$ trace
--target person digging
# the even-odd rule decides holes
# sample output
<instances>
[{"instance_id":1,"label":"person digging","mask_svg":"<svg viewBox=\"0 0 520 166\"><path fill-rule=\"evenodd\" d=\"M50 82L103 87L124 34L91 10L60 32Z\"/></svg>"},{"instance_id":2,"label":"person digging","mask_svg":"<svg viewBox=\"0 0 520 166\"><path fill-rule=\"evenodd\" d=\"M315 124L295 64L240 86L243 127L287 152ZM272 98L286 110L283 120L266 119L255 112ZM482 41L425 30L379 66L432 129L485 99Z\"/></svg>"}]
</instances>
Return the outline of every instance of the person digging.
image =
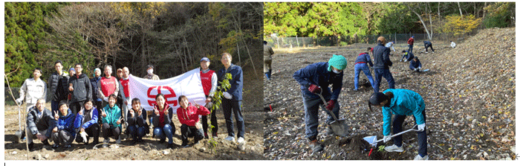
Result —
<instances>
[{"instance_id":1,"label":"person digging","mask_svg":"<svg viewBox=\"0 0 520 166\"><path fill-rule=\"evenodd\" d=\"M323 151L324 147L317 139L318 131L318 111L320 104L326 105L326 109L331 110L338 118L339 110L339 104L337 101L339 95L341 91L342 85L343 71L347 65L347 60L341 55L335 55L327 62L320 62L309 65L295 72L293 77L301 86L302 97L305 111L305 133L310 142L311 149L315 152ZM334 134L329 125L326 130L327 135ZM316 95L321 93L328 102L324 103L318 95ZM333 117L329 114L327 121L328 124L333 121ZM331 83L333 86L333 92L328 87Z\"/></svg>"},{"instance_id":2,"label":"person digging","mask_svg":"<svg viewBox=\"0 0 520 166\"><path fill-rule=\"evenodd\" d=\"M393 123L393 133L395 134L402 131L402 125L407 115L408 116L413 115L415 121L417 125L417 130L419 149L419 154L413 160L428 160L427 149L427 137L425 129L426 127L426 123L425 104L423 98L417 93L413 91L405 89L386 89L383 94L379 92L371 95L368 102L369 108L371 110L371 105L375 106L382 109L383 119L383 140L386 144L393 136L390 132L392 119L391 121L392 113L394 116ZM404 150L402 144L402 135L394 136L393 138L394 145L385 147L385 151L390 152L403 152Z\"/></svg>"}]
</instances>

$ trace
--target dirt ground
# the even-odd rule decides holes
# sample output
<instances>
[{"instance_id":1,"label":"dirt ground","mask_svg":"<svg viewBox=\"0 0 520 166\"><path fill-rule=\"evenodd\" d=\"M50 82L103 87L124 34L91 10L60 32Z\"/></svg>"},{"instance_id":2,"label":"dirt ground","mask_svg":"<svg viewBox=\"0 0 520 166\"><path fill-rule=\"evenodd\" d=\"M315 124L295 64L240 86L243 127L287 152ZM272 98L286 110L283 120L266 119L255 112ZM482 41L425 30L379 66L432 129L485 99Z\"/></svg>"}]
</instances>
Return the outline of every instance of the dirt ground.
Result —
<instances>
[{"instance_id":1,"label":"dirt ground","mask_svg":"<svg viewBox=\"0 0 520 166\"><path fill-rule=\"evenodd\" d=\"M428 139L428 154L430 160L515 160L515 79L514 75L515 63L515 28L487 29L466 41L458 44L456 49L449 48L447 43L433 41L434 53L420 53L425 50L422 41L416 41L414 53L422 63L423 69L431 69L425 73L416 73L409 70L409 63L399 62L404 46L398 46L390 57L393 65L390 69L395 81L396 88L414 90L422 96L426 104L426 116ZM324 160L328 159L339 160L368 160L373 159L396 160L412 160L417 154L418 147L416 133L403 134L404 153L377 152L378 148L374 148L369 158L370 147L361 139L365 136L376 135L378 139L382 139L382 115L379 108L372 112L368 111L367 101L373 90L368 83L363 85L364 74L360 74L360 91L354 91L354 61L358 54L375 45L357 44L351 47L328 47L294 50L275 50L272 67L273 67L272 81L264 81L264 108L267 113L264 130L265 143L264 157L274 160L292 160L309 159ZM348 61L347 69L344 71L343 88L338 100L340 104L340 118L347 119L349 126L349 136L344 138L325 134L325 120L327 116L324 110L319 112L318 139L327 147L321 152L313 154L305 137L304 111L300 86L292 77L296 71L312 63L328 61L332 54L344 55ZM411 128L414 123L413 118L407 117L403 129ZM383 91L388 88L388 83L384 78L379 89ZM392 141L378 145L393 145Z\"/></svg>"},{"instance_id":2,"label":"dirt ground","mask_svg":"<svg viewBox=\"0 0 520 166\"><path fill-rule=\"evenodd\" d=\"M245 120L245 133L246 147L244 151L237 150L237 144L228 142L223 139L228 135L222 110L217 110L218 125L219 127L217 142L216 146L213 146L208 139L203 139L199 145L184 148L180 147L181 142L180 133L180 124L174 115L174 120L177 131L173 138L174 142L174 149L166 149L167 143L160 144L158 139L152 138L150 135L143 138L144 143L134 145L130 145L131 138L124 141L116 148L114 139L111 139L111 146L107 148L100 147L94 150L94 145L85 145L74 142L72 147L68 150L61 148L54 150L49 146L45 146L39 141L35 141L35 151L28 153L29 160L35 160L39 159L44 160L261 160L266 158L262 156L263 150L263 118L265 114L262 108L262 96L257 94L262 94L262 81L255 80L253 72L249 74L244 74L244 88L243 113ZM5 124L4 128L5 136L5 160L26 160L27 156L26 145L25 141L17 144L12 142L17 138L14 134L18 129L18 114L16 106L5 105ZM102 142L103 139L101 135L98 141ZM47 108L50 108L50 103L47 103ZM190 146L194 141L190 139ZM233 119L235 126L237 122Z\"/></svg>"}]
</instances>

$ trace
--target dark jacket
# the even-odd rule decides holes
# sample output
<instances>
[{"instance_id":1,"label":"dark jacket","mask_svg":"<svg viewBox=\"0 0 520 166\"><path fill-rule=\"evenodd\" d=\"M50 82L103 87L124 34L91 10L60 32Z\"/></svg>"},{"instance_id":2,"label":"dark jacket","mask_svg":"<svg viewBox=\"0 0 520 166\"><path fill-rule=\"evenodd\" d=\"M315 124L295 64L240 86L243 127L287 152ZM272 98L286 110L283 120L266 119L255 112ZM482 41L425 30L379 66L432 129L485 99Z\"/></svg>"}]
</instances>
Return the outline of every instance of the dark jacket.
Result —
<instances>
[{"instance_id":1,"label":"dark jacket","mask_svg":"<svg viewBox=\"0 0 520 166\"><path fill-rule=\"evenodd\" d=\"M414 54L412 52L406 51L404 55L406 56L407 61L411 61L414 57Z\"/></svg>"},{"instance_id":2,"label":"dark jacket","mask_svg":"<svg viewBox=\"0 0 520 166\"><path fill-rule=\"evenodd\" d=\"M99 77L94 77L91 79L90 79L92 90L91 88L92 97L94 101L98 101L98 100L100 101L103 100L98 98L98 94L96 93L98 93L97 88L98 90L97 83L101 80L101 76Z\"/></svg>"},{"instance_id":3,"label":"dark jacket","mask_svg":"<svg viewBox=\"0 0 520 166\"><path fill-rule=\"evenodd\" d=\"M322 94L324 97L331 96L329 100L337 100L341 91L342 85L343 72L336 74L327 70L329 65L328 62L319 62L317 63L311 64L299 70L294 73L293 77L301 86L301 90L304 96L308 97L312 99L319 98L319 96L310 92L308 88L311 84L318 85L323 90ZM333 91L332 93L328 85L333 84Z\"/></svg>"},{"instance_id":4,"label":"dark jacket","mask_svg":"<svg viewBox=\"0 0 520 166\"><path fill-rule=\"evenodd\" d=\"M84 101L88 99L92 99L92 88L91 83L87 75L85 74L81 74L79 77L79 78L75 75L70 77L69 82L69 83L73 84L74 91L73 89L71 103L77 102L80 101ZM67 86L67 91L68 89L68 84Z\"/></svg>"},{"instance_id":5,"label":"dark jacket","mask_svg":"<svg viewBox=\"0 0 520 166\"><path fill-rule=\"evenodd\" d=\"M147 113L145 109L143 107L142 110L142 114L139 116L137 116L137 112L138 111L134 110L134 115L135 116L131 117L130 110L129 110L127 115L128 119L128 124L129 126L136 125L140 127L144 126L148 126L146 119L147 119ZM133 109L134 108L130 109L133 110Z\"/></svg>"},{"instance_id":6,"label":"dark jacket","mask_svg":"<svg viewBox=\"0 0 520 166\"><path fill-rule=\"evenodd\" d=\"M99 115L98 114L98 109L94 107L90 110L88 110L84 109L83 115L79 115L79 112L76 116L74 123L74 129L78 130L78 132L80 128L82 128L86 129L95 124L98 122Z\"/></svg>"},{"instance_id":7,"label":"dark jacket","mask_svg":"<svg viewBox=\"0 0 520 166\"><path fill-rule=\"evenodd\" d=\"M429 41L423 41L425 46L430 45L431 45L433 44Z\"/></svg>"},{"instance_id":8,"label":"dark jacket","mask_svg":"<svg viewBox=\"0 0 520 166\"><path fill-rule=\"evenodd\" d=\"M167 109L168 111L168 115L164 115L163 117L164 121L164 124L170 124L174 129L174 125L172 119L173 112L173 108L171 107L167 104L166 103L163 109ZM160 126L160 116L158 116L154 113L156 112L152 112L153 122L154 127L163 127L165 126ZM155 111L155 109L159 109L158 108L156 104L153 111Z\"/></svg>"},{"instance_id":9,"label":"dark jacket","mask_svg":"<svg viewBox=\"0 0 520 166\"><path fill-rule=\"evenodd\" d=\"M373 68L376 69L376 68L389 69L389 66L392 66L392 62L391 62L389 57L390 51L391 50L383 45L384 44L379 43L378 44L375 48L374 46L374 64Z\"/></svg>"},{"instance_id":10,"label":"dark jacket","mask_svg":"<svg viewBox=\"0 0 520 166\"><path fill-rule=\"evenodd\" d=\"M409 68L412 70L415 70L413 69L421 67L422 69L422 65L420 61L421 60L417 60L417 61L416 63L413 59L412 61L411 59Z\"/></svg>"},{"instance_id":11,"label":"dark jacket","mask_svg":"<svg viewBox=\"0 0 520 166\"><path fill-rule=\"evenodd\" d=\"M57 99L57 101L66 101L69 94L70 93L68 89L69 87L69 76L64 76L60 78L58 84L57 89L54 95Z\"/></svg>"},{"instance_id":12,"label":"dark jacket","mask_svg":"<svg viewBox=\"0 0 520 166\"><path fill-rule=\"evenodd\" d=\"M363 63L367 63L371 66L373 66L373 62L372 64L369 54L366 52L362 53L360 53L356 59L355 62L355 64Z\"/></svg>"},{"instance_id":13,"label":"dark jacket","mask_svg":"<svg viewBox=\"0 0 520 166\"><path fill-rule=\"evenodd\" d=\"M232 85L231 86L226 92L233 96L232 100L237 101L241 101L242 99L243 79L243 73L241 67L233 64L232 63L226 72L225 68L220 69L217 73L218 81L218 86L220 86L220 82L224 80L224 77L225 73L229 73L232 75L232 79L228 82Z\"/></svg>"},{"instance_id":14,"label":"dark jacket","mask_svg":"<svg viewBox=\"0 0 520 166\"><path fill-rule=\"evenodd\" d=\"M46 137L50 138L51 134L52 127L54 126L55 121L52 115L51 111L46 108L44 110L40 118L38 118L38 111L35 106L31 108L30 107L27 117L26 122L29 129L28 133L29 132L34 135L38 133L39 130L48 130L46 134Z\"/></svg>"},{"instance_id":15,"label":"dark jacket","mask_svg":"<svg viewBox=\"0 0 520 166\"><path fill-rule=\"evenodd\" d=\"M57 125L54 127L57 127L58 131L63 130L67 131L67 132L71 133L72 137L73 138L74 138L76 133L74 130L74 124L75 116L69 108L67 115L62 116L60 111L60 116L58 120L55 124Z\"/></svg>"},{"instance_id":16,"label":"dark jacket","mask_svg":"<svg viewBox=\"0 0 520 166\"><path fill-rule=\"evenodd\" d=\"M48 86L47 86L50 90L50 94L52 94L52 101L60 101L57 95L58 87L59 87L58 85L61 79L61 78L65 77L64 72L62 72L62 75L60 75L56 72L54 72L49 78L47 82L48 84Z\"/></svg>"}]
</instances>

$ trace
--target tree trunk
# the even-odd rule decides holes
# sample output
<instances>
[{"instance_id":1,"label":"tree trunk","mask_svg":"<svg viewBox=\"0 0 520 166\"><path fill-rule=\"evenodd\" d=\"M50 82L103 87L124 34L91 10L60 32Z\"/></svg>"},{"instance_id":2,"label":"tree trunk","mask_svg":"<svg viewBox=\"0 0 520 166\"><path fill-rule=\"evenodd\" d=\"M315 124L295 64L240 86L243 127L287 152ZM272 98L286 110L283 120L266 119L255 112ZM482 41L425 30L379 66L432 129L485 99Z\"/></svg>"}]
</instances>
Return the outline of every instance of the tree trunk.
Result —
<instances>
[{"instance_id":1,"label":"tree trunk","mask_svg":"<svg viewBox=\"0 0 520 166\"><path fill-rule=\"evenodd\" d=\"M484 20L486 15L486 10L485 9L487 6L487 2L485 2L483 9L483 15L482 20Z\"/></svg>"},{"instance_id":2,"label":"tree trunk","mask_svg":"<svg viewBox=\"0 0 520 166\"><path fill-rule=\"evenodd\" d=\"M142 49L141 53L142 51L141 58L141 69L146 71L147 70L146 66L146 62L145 47L146 49L145 44L145 37L144 28L143 28L141 40L141 51Z\"/></svg>"},{"instance_id":3,"label":"tree trunk","mask_svg":"<svg viewBox=\"0 0 520 166\"><path fill-rule=\"evenodd\" d=\"M433 39L433 32L434 34L433 27L431 13L432 12L431 7L427 2L428 11L427 9L428 12L430 24L430 30L431 32L429 37L431 41L432 37Z\"/></svg>"},{"instance_id":4,"label":"tree trunk","mask_svg":"<svg viewBox=\"0 0 520 166\"><path fill-rule=\"evenodd\" d=\"M438 13L439 21L441 18L440 9L441 3L440 1L438 4Z\"/></svg>"},{"instance_id":5,"label":"tree trunk","mask_svg":"<svg viewBox=\"0 0 520 166\"><path fill-rule=\"evenodd\" d=\"M239 46L237 41L236 45L237 43L237 52L240 66L241 64L242 66L240 55Z\"/></svg>"},{"instance_id":6,"label":"tree trunk","mask_svg":"<svg viewBox=\"0 0 520 166\"><path fill-rule=\"evenodd\" d=\"M420 20L422 24L425 29L426 32L429 37L430 37L430 31L429 33L428 29L421 16L407 4L406 5L410 11L411 11L415 14L417 15L417 16ZM431 41L431 38L430 39Z\"/></svg>"},{"instance_id":7,"label":"tree trunk","mask_svg":"<svg viewBox=\"0 0 520 166\"><path fill-rule=\"evenodd\" d=\"M457 2L459 10L461 17L462 20L463 18L463 16L462 11L460 6L460 2Z\"/></svg>"}]
</instances>

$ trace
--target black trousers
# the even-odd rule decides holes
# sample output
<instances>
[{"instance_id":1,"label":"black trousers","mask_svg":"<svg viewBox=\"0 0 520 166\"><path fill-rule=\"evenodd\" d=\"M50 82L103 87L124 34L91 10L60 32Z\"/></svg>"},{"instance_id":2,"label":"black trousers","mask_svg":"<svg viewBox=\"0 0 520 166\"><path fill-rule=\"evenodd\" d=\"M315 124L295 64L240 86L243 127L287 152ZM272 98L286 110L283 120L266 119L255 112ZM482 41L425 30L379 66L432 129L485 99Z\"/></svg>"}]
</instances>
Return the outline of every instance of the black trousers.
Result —
<instances>
[{"instance_id":1,"label":"black trousers","mask_svg":"<svg viewBox=\"0 0 520 166\"><path fill-rule=\"evenodd\" d=\"M418 132L417 131L419 150L419 154L423 155L423 156L427 155L427 141L426 128L424 131ZM394 116L393 125L393 132L394 134L398 133L402 131L402 125L406 117L407 116L396 115ZM402 147L402 135L400 135L393 138L394 144L400 147L401 145ZM422 113L426 124L426 119L425 110L422 111ZM415 116L414 117L414 121L416 121Z\"/></svg>"},{"instance_id":2,"label":"black trousers","mask_svg":"<svg viewBox=\"0 0 520 166\"><path fill-rule=\"evenodd\" d=\"M185 124L182 124L181 127L181 133L182 141L183 143L187 143L188 139L188 137L194 137L195 141L197 141L203 139L204 137L202 129L198 129L194 126L189 126Z\"/></svg>"},{"instance_id":3,"label":"black trousers","mask_svg":"<svg viewBox=\"0 0 520 166\"><path fill-rule=\"evenodd\" d=\"M103 135L104 139L108 139L111 136L115 137L113 138L115 139L119 139L119 137L121 133L121 129L118 127L111 129L109 124L105 123L104 123L102 127L103 133Z\"/></svg>"},{"instance_id":4,"label":"black trousers","mask_svg":"<svg viewBox=\"0 0 520 166\"><path fill-rule=\"evenodd\" d=\"M241 108L241 102L243 101L236 101L223 98L222 101L222 106L226 122L226 126L228 130L228 136L234 137L235 136L234 131L234 127L232 117L233 114L235 116L236 124L237 122L238 136L236 137L244 137L245 132L245 128L244 121Z\"/></svg>"},{"instance_id":5,"label":"black trousers","mask_svg":"<svg viewBox=\"0 0 520 166\"><path fill-rule=\"evenodd\" d=\"M85 129L86 134L87 132L88 137L92 137L94 138L94 142L98 142L100 132L100 125L96 123ZM77 135L76 136L76 142L80 143L83 142L83 138L81 136ZM88 144L88 139L87 142Z\"/></svg>"},{"instance_id":6,"label":"black trousers","mask_svg":"<svg viewBox=\"0 0 520 166\"><path fill-rule=\"evenodd\" d=\"M216 110L213 110L212 112L210 107L207 109L211 111L211 114L211 119L210 117L211 122L210 122L213 127L214 125L214 128L212 128L212 134L218 132L218 125L216 115ZM202 116L202 123L204 134L207 134L208 127L209 127L208 123L208 119L207 116Z\"/></svg>"},{"instance_id":7,"label":"black trousers","mask_svg":"<svg viewBox=\"0 0 520 166\"><path fill-rule=\"evenodd\" d=\"M78 101L70 104L70 108L73 114L76 115L81 109L84 105L85 101Z\"/></svg>"}]
</instances>

